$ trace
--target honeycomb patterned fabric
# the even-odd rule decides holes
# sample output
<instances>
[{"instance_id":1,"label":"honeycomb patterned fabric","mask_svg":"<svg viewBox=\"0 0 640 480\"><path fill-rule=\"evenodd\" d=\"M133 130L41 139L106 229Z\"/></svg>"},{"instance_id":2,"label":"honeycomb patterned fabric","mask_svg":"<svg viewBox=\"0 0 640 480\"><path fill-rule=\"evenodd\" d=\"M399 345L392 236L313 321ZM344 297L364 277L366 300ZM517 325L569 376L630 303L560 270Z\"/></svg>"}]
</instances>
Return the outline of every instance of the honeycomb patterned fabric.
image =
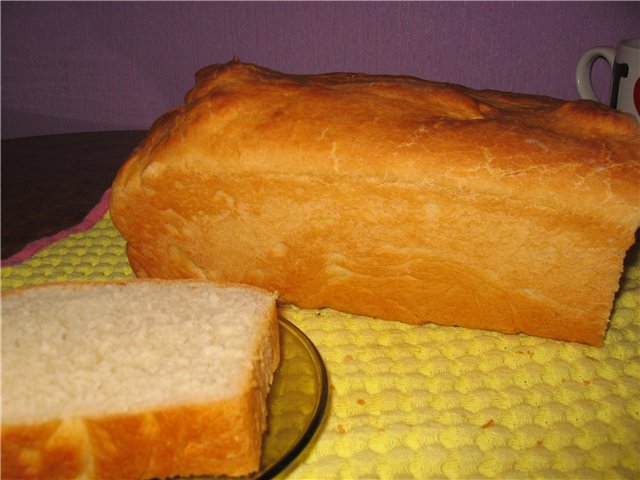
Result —
<instances>
[{"instance_id":1,"label":"honeycomb patterned fabric","mask_svg":"<svg viewBox=\"0 0 640 480\"><path fill-rule=\"evenodd\" d=\"M281 476L293 479L414 479L444 478L463 479L487 478L584 479L640 478L640 262L637 255L627 261L604 347L598 348L519 335L514 336L436 325L416 326L350 315L329 310L303 310L290 306L282 307L281 314L303 331L315 344L324 359L329 375L330 388L328 412L318 432L296 464ZM105 281L134 277L124 252L125 242L113 225L108 212L87 229L64 236L19 263L2 267L2 289L58 281Z\"/></svg>"}]
</instances>

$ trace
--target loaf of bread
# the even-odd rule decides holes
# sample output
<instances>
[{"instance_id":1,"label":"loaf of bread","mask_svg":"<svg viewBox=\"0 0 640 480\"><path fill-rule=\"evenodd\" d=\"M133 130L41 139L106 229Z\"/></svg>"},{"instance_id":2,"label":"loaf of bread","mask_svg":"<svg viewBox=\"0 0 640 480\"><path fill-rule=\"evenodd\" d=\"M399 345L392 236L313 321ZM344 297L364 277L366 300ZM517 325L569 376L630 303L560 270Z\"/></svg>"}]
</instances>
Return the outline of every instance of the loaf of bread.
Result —
<instances>
[{"instance_id":1,"label":"loaf of bread","mask_svg":"<svg viewBox=\"0 0 640 480\"><path fill-rule=\"evenodd\" d=\"M304 308L330 307L342 311L415 324L434 323L527 334L597 345L602 343L627 250L640 223L640 127L632 116L589 101L570 102L546 97L473 89L407 77L342 73L313 75L290 75L235 61L201 69L183 104L158 119L141 145L133 152L113 183L111 202L112 220L125 238L130 265L139 277L177 278L188 277L245 283L278 291L280 300Z\"/></svg>"},{"instance_id":2,"label":"loaf of bread","mask_svg":"<svg viewBox=\"0 0 640 480\"><path fill-rule=\"evenodd\" d=\"M273 294L246 286L215 285L208 282L139 280L125 283L91 284L57 284L11 291L2 295L2 479L118 479L165 478L196 475L244 475L259 468L263 432L266 427L266 399L280 354L278 325Z\"/></svg>"}]
</instances>

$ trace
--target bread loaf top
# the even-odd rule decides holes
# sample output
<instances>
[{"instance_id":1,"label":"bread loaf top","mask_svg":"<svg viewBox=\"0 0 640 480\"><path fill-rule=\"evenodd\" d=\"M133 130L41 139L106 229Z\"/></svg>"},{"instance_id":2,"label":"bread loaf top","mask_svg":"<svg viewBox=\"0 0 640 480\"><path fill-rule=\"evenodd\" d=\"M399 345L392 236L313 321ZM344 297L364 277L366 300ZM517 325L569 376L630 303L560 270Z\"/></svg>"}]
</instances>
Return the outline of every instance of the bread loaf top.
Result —
<instances>
[{"instance_id":1,"label":"bread loaf top","mask_svg":"<svg viewBox=\"0 0 640 480\"><path fill-rule=\"evenodd\" d=\"M302 175L328 177L358 177L378 182L433 184L446 188L463 189L553 208L567 208L591 216L603 216L638 225L640 202L640 126L632 116L591 101L566 101L545 97L485 90L480 91L452 84L438 83L411 77L341 73L310 75L290 75L234 60L229 63L209 66L197 72L195 87L186 94L185 103L158 119L144 142L121 171L114 185L116 191L128 182L141 183L170 168L190 169L197 175L207 171L237 176L250 173L269 175Z\"/></svg>"},{"instance_id":2,"label":"bread loaf top","mask_svg":"<svg viewBox=\"0 0 640 480\"><path fill-rule=\"evenodd\" d=\"M184 104L159 119L119 173L112 187L111 218L126 240L129 260L137 276L167 278L193 277L247 283L278 291L280 300L304 308L328 307L353 313L418 324L427 322L532 334L601 345L624 257L640 224L640 126L632 116L589 101L570 102L545 97L472 89L409 77L339 73L316 75L289 75L234 61L201 69Z\"/></svg>"}]
</instances>

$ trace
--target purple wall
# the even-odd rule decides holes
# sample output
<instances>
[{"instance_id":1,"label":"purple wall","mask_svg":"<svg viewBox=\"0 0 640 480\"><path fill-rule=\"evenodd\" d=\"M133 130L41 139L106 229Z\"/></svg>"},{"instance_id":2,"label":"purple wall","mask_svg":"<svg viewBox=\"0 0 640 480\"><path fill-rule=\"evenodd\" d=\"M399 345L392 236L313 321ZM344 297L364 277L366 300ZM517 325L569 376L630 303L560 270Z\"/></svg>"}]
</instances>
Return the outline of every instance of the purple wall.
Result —
<instances>
[{"instance_id":1,"label":"purple wall","mask_svg":"<svg viewBox=\"0 0 640 480\"><path fill-rule=\"evenodd\" d=\"M244 60L291 73L338 71L409 74L436 80L465 84L472 87L526 92L575 99L574 69L581 52L596 45L614 45L623 38L640 37L640 3L584 2L466 2L256 2L1 2L2 26L2 138L43 134L113 129L146 129L157 116L182 101L183 95L192 85L194 71L208 64L229 61L234 54ZM596 89L606 96L608 88L607 65L602 61L595 64Z\"/></svg>"}]
</instances>

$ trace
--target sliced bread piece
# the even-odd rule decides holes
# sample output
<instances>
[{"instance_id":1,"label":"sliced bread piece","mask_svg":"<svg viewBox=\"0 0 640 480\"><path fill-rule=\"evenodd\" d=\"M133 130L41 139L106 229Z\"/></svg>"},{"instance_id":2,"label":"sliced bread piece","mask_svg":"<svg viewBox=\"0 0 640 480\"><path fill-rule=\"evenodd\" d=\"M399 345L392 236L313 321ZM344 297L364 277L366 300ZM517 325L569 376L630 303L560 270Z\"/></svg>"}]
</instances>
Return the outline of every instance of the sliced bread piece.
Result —
<instances>
[{"instance_id":1,"label":"sliced bread piece","mask_svg":"<svg viewBox=\"0 0 640 480\"><path fill-rule=\"evenodd\" d=\"M135 281L116 283L69 283L27 288L2 294L2 478L161 478L196 475L244 475L259 468L263 432L266 428L266 399L280 356L279 333L274 294L256 288L197 281Z\"/></svg>"}]
</instances>

